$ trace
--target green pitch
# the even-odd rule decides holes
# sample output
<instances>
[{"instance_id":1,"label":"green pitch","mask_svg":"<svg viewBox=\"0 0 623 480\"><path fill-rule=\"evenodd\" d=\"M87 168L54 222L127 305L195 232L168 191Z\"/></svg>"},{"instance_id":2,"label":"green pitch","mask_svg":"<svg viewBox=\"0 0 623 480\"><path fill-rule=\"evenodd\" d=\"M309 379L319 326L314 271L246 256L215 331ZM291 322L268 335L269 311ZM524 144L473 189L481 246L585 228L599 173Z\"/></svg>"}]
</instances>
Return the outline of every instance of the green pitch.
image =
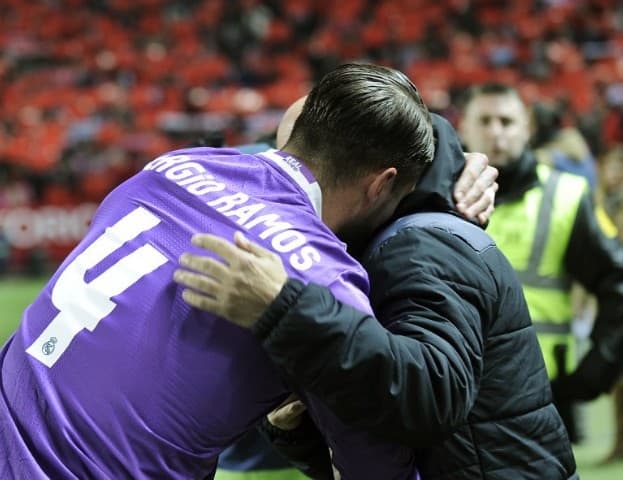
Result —
<instances>
[{"instance_id":1,"label":"green pitch","mask_svg":"<svg viewBox=\"0 0 623 480\"><path fill-rule=\"evenodd\" d=\"M613 414L610 396L602 396L601 398L585 407L585 421L587 440L583 445L575 448L576 459L578 463L581 480L614 480L623 479L623 460L617 463L604 466L599 463L607 454L613 441ZM16 327L23 310L33 299L45 283L48 278L5 278L0 280L0 308L2 312L0 319L0 344L4 344L6 339Z\"/></svg>"},{"instance_id":2,"label":"green pitch","mask_svg":"<svg viewBox=\"0 0 623 480\"><path fill-rule=\"evenodd\" d=\"M47 280L47 278L6 277L0 279L0 344L4 344L9 335L14 331L25 307L30 304Z\"/></svg>"}]
</instances>

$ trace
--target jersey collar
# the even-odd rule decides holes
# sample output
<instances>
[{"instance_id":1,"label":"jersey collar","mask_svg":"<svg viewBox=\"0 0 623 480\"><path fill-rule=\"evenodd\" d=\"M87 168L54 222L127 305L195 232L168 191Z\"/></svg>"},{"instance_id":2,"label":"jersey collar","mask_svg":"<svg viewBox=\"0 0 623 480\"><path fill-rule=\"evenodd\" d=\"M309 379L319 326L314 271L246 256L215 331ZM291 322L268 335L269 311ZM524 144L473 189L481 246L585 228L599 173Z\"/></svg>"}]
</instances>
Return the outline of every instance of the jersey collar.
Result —
<instances>
[{"instance_id":1,"label":"jersey collar","mask_svg":"<svg viewBox=\"0 0 623 480\"><path fill-rule=\"evenodd\" d=\"M258 154L271 161L292 178L303 190L307 195L318 217L322 218L322 213L321 209L322 203L322 195L320 187L313 175L305 165L299 160L293 156L284 152L275 149L271 149Z\"/></svg>"}]
</instances>

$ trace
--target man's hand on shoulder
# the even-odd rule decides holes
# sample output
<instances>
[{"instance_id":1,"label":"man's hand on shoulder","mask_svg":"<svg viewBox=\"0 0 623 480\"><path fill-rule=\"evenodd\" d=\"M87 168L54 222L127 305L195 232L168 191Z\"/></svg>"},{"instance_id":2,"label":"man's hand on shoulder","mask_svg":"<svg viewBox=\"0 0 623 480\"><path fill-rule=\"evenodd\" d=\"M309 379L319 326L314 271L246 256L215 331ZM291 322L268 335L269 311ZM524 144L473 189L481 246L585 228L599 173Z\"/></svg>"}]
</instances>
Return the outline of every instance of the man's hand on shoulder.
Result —
<instances>
[{"instance_id":1,"label":"man's hand on shoulder","mask_svg":"<svg viewBox=\"0 0 623 480\"><path fill-rule=\"evenodd\" d=\"M481 153L464 153L465 159L465 166L461 174L454 187L454 196L457 206L458 211L468 219L477 219L480 224L485 225L490 218L494 210L495 194L498 189L498 185L496 182L498 175L498 170L489 165L489 161L487 156Z\"/></svg>"},{"instance_id":2,"label":"man's hand on shoulder","mask_svg":"<svg viewBox=\"0 0 623 480\"><path fill-rule=\"evenodd\" d=\"M234 244L222 238L209 234L196 234L192 240L193 244L222 258L224 262L205 256L186 253L180 257L180 265L186 268L176 270L174 276L176 282L187 287L183 292L183 298L189 304L195 307L218 315L240 326L247 328L252 328L264 311L278 295L287 279L287 274L279 256L250 241L239 231L234 236Z\"/></svg>"}]
</instances>

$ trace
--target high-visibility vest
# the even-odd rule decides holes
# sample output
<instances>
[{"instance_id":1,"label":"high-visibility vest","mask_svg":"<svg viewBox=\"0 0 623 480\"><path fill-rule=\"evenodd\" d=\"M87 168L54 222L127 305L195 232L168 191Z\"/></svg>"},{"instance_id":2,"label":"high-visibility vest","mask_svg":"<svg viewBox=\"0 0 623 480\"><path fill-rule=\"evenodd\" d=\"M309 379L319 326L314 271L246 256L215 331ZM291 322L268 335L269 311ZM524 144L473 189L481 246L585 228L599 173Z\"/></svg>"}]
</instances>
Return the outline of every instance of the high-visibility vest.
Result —
<instances>
[{"instance_id":1,"label":"high-visibility vest","mask_svg":"<svg viewBox=\"0 0 623 480\"><path fill-rule=\"evenodd\" d=\"M487 230L507 257L515 270L522 285L550 378L556 377L562 367L570 371L575 365L576 347L572 331L573 313L571 299L571 281L564 268L564 258L576 217L581 198L588 190L588 184L584 178L556 171L541 163L537 168L540 184L525 193L520 200L497 206Z\"/></svg>"}]
</instances>

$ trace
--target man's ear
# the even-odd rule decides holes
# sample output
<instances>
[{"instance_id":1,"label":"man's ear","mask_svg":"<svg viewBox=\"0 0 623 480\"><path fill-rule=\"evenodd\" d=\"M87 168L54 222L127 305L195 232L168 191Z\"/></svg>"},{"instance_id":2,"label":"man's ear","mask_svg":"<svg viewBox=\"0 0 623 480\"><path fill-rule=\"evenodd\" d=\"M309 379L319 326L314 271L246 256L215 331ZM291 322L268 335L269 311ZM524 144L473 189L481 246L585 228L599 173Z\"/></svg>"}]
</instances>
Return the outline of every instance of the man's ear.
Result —
<instances>
[{"instance_id":1,"label":"man's ear","mask_svg":"<svg viewBox=\"0 0 623 480\"><path fill-rule=\"evenodd\" d=\"M377 172L373 174L372 178L367 190L367 199L370 204L374 204L381 196L391 193L395 179L397 175L397 168L392 167Z\"/></svg>"}]
</instances>

